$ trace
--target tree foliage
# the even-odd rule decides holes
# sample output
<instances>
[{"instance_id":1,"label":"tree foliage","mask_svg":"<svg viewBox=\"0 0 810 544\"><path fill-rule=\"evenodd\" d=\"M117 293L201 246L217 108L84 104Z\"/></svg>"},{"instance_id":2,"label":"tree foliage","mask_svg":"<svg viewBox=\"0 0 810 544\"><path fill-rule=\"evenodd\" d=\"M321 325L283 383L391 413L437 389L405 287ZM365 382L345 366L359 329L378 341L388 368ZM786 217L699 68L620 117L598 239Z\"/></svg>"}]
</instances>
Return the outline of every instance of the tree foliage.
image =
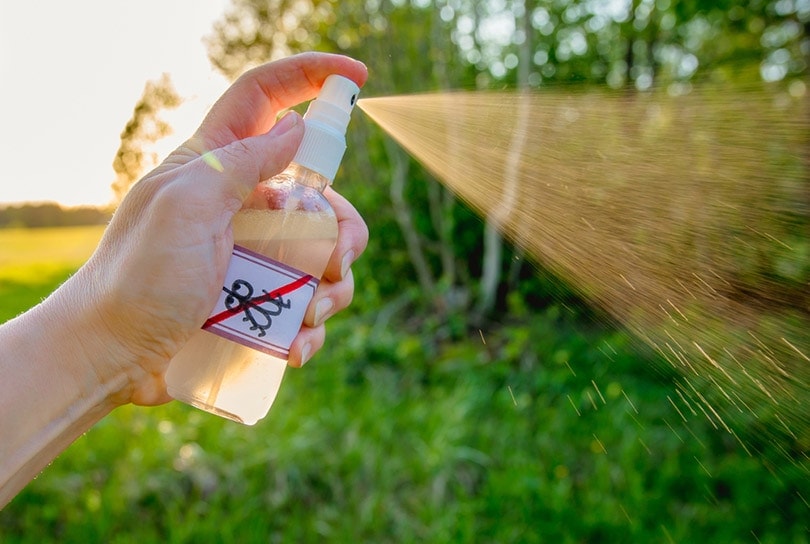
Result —
<instances>
[{"instance_id":1,"label":"tree foliage","mask_svg":"<svg viewBox=\"0 0 810 544\"><path fill-rule=\"evenodd\" d=\"M36 227L54 227L88 225L104 224L108 222L112 213L110 209L106 209L90 206L71 208L65 208L55 203L39 203L0 207L0 228Z\"/></svg>"},{"instance_id":2,"label":"tree foliage","mask_svg":"<svg viewBox=\"0 0 810 544\"><path fill-rule=\"evenodd\" d=\"M810 10L805 0L704 1L636 0L605 2L598 0L503 0L488 2L465 0L369 0L358 2L327 0L236 0L207 41L211 62L229 78L256 64L303 50L341 52L367 61L372 73L363 95L374 96L452 89L530 88L576 84L642 91L668 86L672 93L685 93L698 81L783 82L802 94L810 45L807 35ZM413 276L421 296L430 309L444 315L467 310L477 324L517 286L515 278L526 277L519 248L501 251L489 225L485 236L483 224L377 129L355 121L350 131L351 146L344 167L357 178L339 181L340 187L363 208L381 211L368 218L373 232L371 258L378 265L398 270L396 277ZM387 293L402 292L399 280L380 286ZM406 249L400 256L394 248Z\"/></svg>"},{"instance_id":3,"label":"tree foliage","mask_svg":"<svg viewBox=\"0 0 810 544\"><path fill-rule=\"evenodd\" d=\"M111 186L118 201L120 201L133 183L137 181L149 167L157 165L158 160L157 153L148 153L148 146L171 133L171 126L160 117L161 111L179 106L182 100L175 90L168 74L163 74L160 79L147 82L141 97L134 107L133 114L120 135L121 143L113 161L113 168L116 174L116 179Z\"/></svg>"}]
</instances>

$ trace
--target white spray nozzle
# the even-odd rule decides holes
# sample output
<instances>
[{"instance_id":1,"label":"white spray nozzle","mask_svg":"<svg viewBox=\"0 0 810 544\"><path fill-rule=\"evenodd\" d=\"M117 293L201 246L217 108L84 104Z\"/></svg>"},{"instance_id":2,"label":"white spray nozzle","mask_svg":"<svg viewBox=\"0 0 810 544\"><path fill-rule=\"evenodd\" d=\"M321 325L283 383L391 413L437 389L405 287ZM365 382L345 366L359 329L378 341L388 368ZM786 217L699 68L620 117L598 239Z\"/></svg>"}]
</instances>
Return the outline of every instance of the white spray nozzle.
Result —
<instances>
[{"instance_id":1,"label":"white spray nozzle","mask_svg":"<svg viewBox=\"0 0 810 544\"><path fill-rule=\"evenodd\" d=\"M360 89L354 82L347 78L337 75L330 75L326 79L317 98L311 102L304 116L305 134L293 161L322 175L331 182L336 174L346 147L345 134L350 118L351 112L356 102Z\"/></svg>"}]
</instances>

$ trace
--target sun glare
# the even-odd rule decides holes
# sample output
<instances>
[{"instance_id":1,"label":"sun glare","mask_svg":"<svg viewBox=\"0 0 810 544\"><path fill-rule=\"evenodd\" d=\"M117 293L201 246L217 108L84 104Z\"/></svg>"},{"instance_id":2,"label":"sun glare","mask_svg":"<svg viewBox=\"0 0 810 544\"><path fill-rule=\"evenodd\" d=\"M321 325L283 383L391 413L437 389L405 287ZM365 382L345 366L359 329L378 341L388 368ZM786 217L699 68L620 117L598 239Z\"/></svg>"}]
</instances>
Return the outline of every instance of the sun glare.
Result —
<instances>
[{"instance_id":1,"label":"sun glare","mask_svg":"<svg viewBox=\"0 0 810 544\"><path fill-rule=\"evenodd\" d=\"M27 202L55 202L65 206L106 205L113 200L112 184L116 177L112 165L122 132L147 82L168 73L185 104L176 110L161 116L172 125L173 134L149 151L163 157L194 130L207 109L227 84L210 65L201 39L212 31L213 23L224 11L228 0L205 2L178 0L169 8L160 0L145 0L132 6L93 0L80 13L69 4L49 6L49 17L41 17L37 3L15 2L4 6L0 24L0 81L16 83L0 87L0 165L0 205ZM31 40L34 31L43 39ZM20 44L25 44L25 54L20 54ZM126 18L127 25L116 24Z\"/></svg>"}]
</instances>

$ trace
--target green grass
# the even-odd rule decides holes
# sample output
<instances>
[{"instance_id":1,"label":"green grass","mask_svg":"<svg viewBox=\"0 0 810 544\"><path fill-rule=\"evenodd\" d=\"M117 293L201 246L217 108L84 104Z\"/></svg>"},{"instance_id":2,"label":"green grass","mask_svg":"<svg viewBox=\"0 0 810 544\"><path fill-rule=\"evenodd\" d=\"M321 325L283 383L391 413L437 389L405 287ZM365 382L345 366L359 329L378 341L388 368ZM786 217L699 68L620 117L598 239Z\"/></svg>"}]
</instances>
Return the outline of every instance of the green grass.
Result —
<instances>
[{"instance_id":1,"label":"green grass","mask_svg":"<svg viewBox=\"0 0 810 544\"><path fill-rule=\"evenodd\" d=\"M79 226L77 227L45 228L30 229L26 228L0 229L0 269L6 274L13 270L20 271L33 263L77 267L89 257L102 235L105 226Z\"/></svg>"},{"instance_id":2,"label":"green grass","mask_svg":"<svg viewBox=\"0 0 810 544\"><path fill-rule=\"evenodd\" d=\"M102 234L104 227L100 226L30 229L21 228L9 229L0 229L0 323L4 322L37 303L45 297L90 256Z\"/></svg>"},{"instance_id":3,"label":"green grass","mask_svg":"<svg viewBox=\"0 0 810 544\"><path fill-rule=\"evenodd\" d=\"M239 426L176 403L152 409L126 407L118 409L70 447L0 513L0 542L500 542L810 542L807 473L797 464L774 465L772 460L749 457L728 435L715 431L705 418L688 414L685 422L667 401L674 389L658 367L624 334L583 320L560 306L536 311L514 308L512 321L450 341L437 342L427 329L417 336L393 325L380 326L373 311L330 319L328 344L305 369L289 371L271 414L254 427ZM11 288L0 293L3 308L21 311L58 284L66 270L54 264L54 274L30 273L15 287L30 294L17 297Z\"/></svg>"}]
</instances>

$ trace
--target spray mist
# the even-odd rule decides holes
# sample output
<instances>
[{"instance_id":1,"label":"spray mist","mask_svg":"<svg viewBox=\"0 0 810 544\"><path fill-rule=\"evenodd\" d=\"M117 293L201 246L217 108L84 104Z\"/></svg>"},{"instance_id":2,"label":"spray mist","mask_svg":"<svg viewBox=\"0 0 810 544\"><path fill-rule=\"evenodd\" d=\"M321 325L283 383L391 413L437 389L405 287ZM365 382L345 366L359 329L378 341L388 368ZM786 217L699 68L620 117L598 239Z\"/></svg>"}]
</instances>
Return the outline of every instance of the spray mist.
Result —
<instances>
[{"instance_id":1,"label":"spray mist","mask_svg":"<svg viewBox=\"0 0 810 544\"><path fill-rule=\"evenodd\" d=\"M168 391L172 397L209 412L246 424L253 424L266 415L277 395L287 363L290 345L300 329L304 314L336 243L338 230L335 213L322 193L334 178L346 147L345 133L359 89L353 81L333 74L327 78L317 98L311 102L304 117L305 129L304 137L290 166L279 175L260 183L233 219L234 251L217 305L203 327L171 361L166 376Z\"/></svg>"}]
</instances>

